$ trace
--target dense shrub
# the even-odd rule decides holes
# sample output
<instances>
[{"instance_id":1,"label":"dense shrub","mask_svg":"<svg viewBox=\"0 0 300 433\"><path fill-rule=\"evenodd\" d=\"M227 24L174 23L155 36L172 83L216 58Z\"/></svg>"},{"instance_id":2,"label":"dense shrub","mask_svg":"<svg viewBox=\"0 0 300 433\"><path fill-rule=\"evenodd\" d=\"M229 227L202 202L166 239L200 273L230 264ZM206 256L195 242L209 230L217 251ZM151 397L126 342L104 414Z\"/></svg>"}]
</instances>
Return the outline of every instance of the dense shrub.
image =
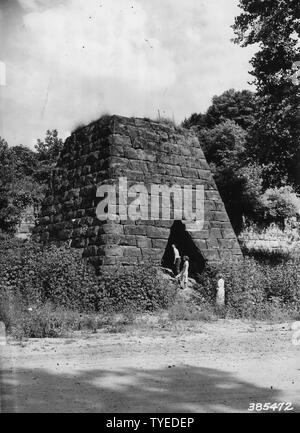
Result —
<instances>
[{"instance_id":1,"label":"dense shrub","mask_svg":"<svg viewBox=\"0 0 300 433\"><path fill-rule=\"evenodd\" d=\"M54 245L43 246L34 242L24 242L11 239L7 239L2 244L0 250L0 279L7 281L14 290L22 295L23 300L26 305L38 304L50 301L55 305L71 309L88 310L94 310L96 299L99 295L99 288L98 279L93 268L83 261L79 251L63 246L57 247Z\"/></svg>"},{"instance_id":2,"label":"dense shrub","mask_svg":"<svg viewBox=\"0 0 300 433\"><path fill-rule=\"evenodd\" d=\"M133 305L140 310L153 310L168 307L176 288L160 274L156 267L144 266L134 269L116 269L97 276L93 267L83 260L80 251L64 246L49 245L45 246L34 242L21 242L14 239L6 239L2 244L0 250L0 280L6 282L15 293L20 293L24 302L28 306L43 304L48 301L59 307L84 311L96 311L108 309L121 310Z\"/></svg>"},{"instance_id":3,"label":"dense shrub","mask_svg":"<svg viewBox=\"0 0 300 433\"><path fill-rule=\"evenodd\" d=\"M251 256L238 263L223 262L217 266L207 267L203 273L197 277L197 294L187 302L178 301L178 285L154 266L143 266L133 269L125 268L115 269L97 276L93 267L83 260L79 251L63 246L48 245L44 246L34 242L24 242L6 237L2 239L0 250L0 320L4 322L8 331L17 337L55 337L64 335L67 330L91 329L95 330L103 325L103 321L113 313L121 313L126 323L137 313L162 309L169 309L169 315L172 320L210 320L216 317L243 317L262 319L281 319L289 317L299 317L300 307L300 261L287 259L273 261L269 260L257 261ZM215 306L217 274L220 270L224 276L226 292L226 309L219 312ZM117 322L117 330L125 324Z\"/></svg>"},{"instance_id":4,"label":"dense shrub","mask_svg":"<svg viewBox=\"0 0 300 433\"><path fill-rule=\"evenodd\" d=\"M277 249L277 250L268 249L260 247L252 247L248 248L245 244L241 247L244 256L250 257L261 263L273 265L280 264L287 262L293 259L293 254L289 251Z\"/></svg>"},{"instance_id":5,"label":"dense shrub","mask_svg":"<svg viewBox=\"0 0 300 433\"><path fill-rule=\"evenodd\" d=\"M48 302L46 304L31 308L20 308L19 304L11 302L3 306L5 307L5 313L2 318L8 333L17 339L28 338L50 338L63 337L67 336L70 331L89 330L94 332L98 329L106 325L110 322L109 316L104 316L94 313L80 313L80 311L65 309L55 306ZM0 311L2 306L0 300Z\"/></svg>"},{"instance_id":6,"label":"dense shrub","mask_svg":"<svg viewBox=\"0 0 300 433\"><path fill-rule=\"evenodd\" d=\"M154 267L141 267L134 270L122 269L106 272L100 276L96 275L95 269L82 259L80 251L72 249L66 246L43 245L30 241L26 242L7 237L3 237L1 242L0 253L0 319L5 323L7 330L16 336L39 337L53 337L61 335L68 329L76 329L87 326L96 330L98 321L93 315L101 312L103 317L106 313L122 312L127 314L131 311L137 312L154 310L168 307L175 297L176 287ZM85 316L87 323L82 321ZM92 314L86 317L87 312Z\"/></svg>"},{"instance_id":7,"label":"dense shrub","mask_svg":"<svg viewBox=\"0 0 300 433\"><path fill-rule=\"evenodd\" d=\"M283 227L285 219L299 216L300 212L300 199L296 193L291 186L283 186L285 187L275 188L269 189L265 191L261 198L262 204L264 208L264 216L263 218L266 224L270 224L271 222L275 222Z\"/></svg>"},{"instance_id":8,"label":"dense shrub","mask_svg":"<svg viewBox=\"0 0 300 433\"><path fill-rule=\"evenodd\" d=\"M97 309L106 311L111 310L116 312L134 308L137 311L153 311L162 308L166 308L173 303L176 295L176 289L177 285L172 283L168 278L164 278L164 275L153 266L143 266L133 269L119 269L112 273L105 272L101 277L101 289L103 296L99 298Z\"/></svg>"}]
</instances>

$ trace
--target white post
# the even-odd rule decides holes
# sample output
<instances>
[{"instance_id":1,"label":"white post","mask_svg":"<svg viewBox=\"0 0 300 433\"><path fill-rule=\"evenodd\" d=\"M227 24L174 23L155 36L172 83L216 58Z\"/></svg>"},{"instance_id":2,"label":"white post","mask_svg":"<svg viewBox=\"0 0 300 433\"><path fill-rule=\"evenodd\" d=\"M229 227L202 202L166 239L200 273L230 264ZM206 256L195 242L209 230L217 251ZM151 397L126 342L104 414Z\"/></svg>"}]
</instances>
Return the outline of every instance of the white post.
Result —
<instances>
[{"instance_id":1,"label":"white post","mask_svg":"<svg viewBox=\"0 0 300 433\"><path fill-rule=\"evenodd\" d=\"M217 289L216 300L216 304L220 306L224 306L225 304L225 284L224 280L222 276L220 276L217 282Z\"/></svg>"},{"instance_id":2,"label":"white post","mask_svg":"<svg viewBox=\"0 0 300 433\"><path fill-rule=\"evenodd\" d=\"M2 346L6 345L6 330L5 325L4 323L0 321L0 346Z\"/></svg>"}]
</instances>

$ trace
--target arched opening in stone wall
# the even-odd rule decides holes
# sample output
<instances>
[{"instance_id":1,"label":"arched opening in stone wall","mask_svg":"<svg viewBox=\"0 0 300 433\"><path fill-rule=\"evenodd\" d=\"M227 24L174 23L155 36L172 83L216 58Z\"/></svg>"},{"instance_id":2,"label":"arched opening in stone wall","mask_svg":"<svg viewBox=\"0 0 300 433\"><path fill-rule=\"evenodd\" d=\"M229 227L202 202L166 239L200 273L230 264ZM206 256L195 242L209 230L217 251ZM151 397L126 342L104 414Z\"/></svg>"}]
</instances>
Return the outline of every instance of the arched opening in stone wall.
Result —
<instances>
[{"instance_id":1,"label":"arched opening in stone wall","mask_svg":"<svg viewBox=\"0 0 300 433\"><path fill-rule=\"evenodd\" d=\"M189 270L189 275L192 277L196 276L196 274L200 274L204 270L205 264L205 260L201 253L199 249L195 244L191 236L186 229L185 224L182 223L182 221L174 221L174 222L170 230L170 235L168 241L162 260L162 266L171 269L174 273L174 256L172 247L172 243L176 245L179 251L181 258L186 254L189 258L190 263Z\"/></svg>"}]
</instances>

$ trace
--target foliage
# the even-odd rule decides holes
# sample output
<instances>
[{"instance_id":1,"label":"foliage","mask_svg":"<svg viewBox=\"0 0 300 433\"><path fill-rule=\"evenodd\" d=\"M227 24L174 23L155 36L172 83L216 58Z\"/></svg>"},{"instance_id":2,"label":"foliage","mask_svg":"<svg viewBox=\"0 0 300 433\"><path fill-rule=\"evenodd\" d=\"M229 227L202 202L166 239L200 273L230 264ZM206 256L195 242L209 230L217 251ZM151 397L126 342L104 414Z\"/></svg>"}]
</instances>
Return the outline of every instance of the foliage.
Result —
<instances>
[{"instance_id":1,"label":"foliage","mask_svg":"<svg viewBox=\"0 0 300 433\"><path fill-rule=\"evenodd\" d=\"M236 36L234 42L245 46L257 44L259 48L251 61L253 67L252 73L257 89L256 94L248 91L237 92L231 89L218 96L214 97L211 105L205 113L193 114L183 122L183 126L194 129L203 145L205 154L212 166L216 182L234 227L238 232L241 228L242 215L259 222L267 214L264 210L265 201L259 197L266 189L291 185L298 191L300 190L299 163L300 142L299 101L299 86L294 84L292 80L294 62L300 59L299 36L299 9L297 0L264 1L258 0L240 0L239 5L243 12L235 20L234 29ZM240 132L231 124L230 132L228 121L233 122L241 128ZM237 146L231 146L242 142L243 151ZM252 180L257 181L258 189ZM227 131L223 126L227 122ZM249 173L254 166L256 170Z\"/></svg>"},{"instance_id":2,"label":"foliage","mask_svg":"<svg viewBox=\"0 0 300 433\"><path fill-rule=\"evenodd\" d=\"M175 287L163 278L155 267L141 267L134 270L121 269L103 273L101 276L97 276L94 268L82 259L81 252L67 246L43 245L30 241L25 242L8 237L2 240L0 251L0 280L6 282L16 293L20 293L25 306L39 305L49 302L55 306L81 311L102 311L106 310L121 311L130 307L143 311L167 307L175 294Z\"/></svg>"},{"instance_id":3,"label":"foliage","mask_svg":"<svg viewBox=\"0 0 300 433\"><path fill-rule=\"evenodd\" d=\"M257 110L259 101L254 93L248 90L236 91L234 89L230 89L217 96L213 97L211 106L208 109L205 114L199 113L193 113L189 118L184 120L183 125L185 128L196 127L199 129L204 128L213 128L227 120L233 121L238 125L245 130L247 130L253 125L255 111Z\"/></svg>"},{"instance_id":4,"label":"foliage","mask_svg":"<svg viewBox=\"0 0 300 433\"><path fill-rule=\"evenodd\" d=\"M7 281L3 280L0 284L0 321L4 323L6 327L7 331L11 331L14 325L17 318L22 316L23 303L20 295Z\"/></svg>"},{"instance_id":5,"label":"foliage","mask_svg":"<svg viewBox=\"0 0 300 433\"><path fill-rule=\"evenodd\" d=\"M10 284L16 291L20 292L25 305L40 304L44 302L49 301L56 305L73 309L84 310L93 310L95 298L98 291L98 281L93 268L83 261L79 251L62 246L49 245L45 246L31 241L25 242L8 238L2 242L0 252L0 278Z\"/></svg>"},{"instance_id":6,"label":"foliage","mask_svg":"<svg viewBox=\"0 0 300 433\"><path fill-rule=\"evenodd\" d=\"M94 330L103 325L103 317L117 313L122 313L122 323L111 324L112 328L118 329L125 324L129 323L137 312L152 311L167 307L172 304L175 298L177 285L173 284L168 280L154 267L141 267L134 270L123 269L108 271L98 277L93 267L83 260L79 251L63 246L50 245L46 246L30 241L23 241L7 236L2 238L0 250L0 318L6 325L7 330L17 338L28 337L54 337L63 335L68 330L86 328Z\"/></svg>"},{"instance_id":7,"label":"foliage","mask_svg":"<svg viewBox=\"0 0 300 433\"><path fill-rule=\"evenodd\" d=\"M246 152L246 132L238 125L232 121L228 120L210 129L206 128L199 131L198 135L208 161L212 170L218 188L232 224L236 232L240 231L242 227L243 215L252 218L261 213L261 202L260 197L262 193L262 170L258 165L249 163L248 164Z\"/></svg>"},{"instance_id":8,"label":"foliage","mask_svg":"<svg viewBox=\"0 0 300 433\"><path fill-rule=\"evenodd\" d=\"M255 94L249 90L235 91L234 89L230 89L219 96L214 96L212 100L212 104L208 109L206 113L206 122L209 128L221 123L226 120L230 120L233 121L243 129L246 130L250 128L254 121L254 114L258 105L258 101Z\"/></svg>"},{"instance_id":9,"label":"foliage","mask_svg":"<svg viewBox=\"0 0 300 433\"><path fill-rule=\"evenodd\" d=\"M48 130L44 141L38 140L35 152L22 145L10 147L4 139L0 138L0 230L11 233L15 232L17 226L20 222L24 211L28 206L32 206L36 209L38 209L44 197L51 172L64 142L59 138L56 130L50 131Z\"/></svg>"},{"instance_id":10,"label":"foliage","mask_svg":"<svg viewBox=\"0 0 300 433\"><path fill-rule=\"evenodd\" d=\"M23 212L26 207L32 205L37 205L43 196L43 189L34 178L34 173L37 168L38 162L35 153L23 146L17 146L9 148L6 142L1 139L0 146L0 229L7 232L14 232L18 223L19 223Z\"/></svg>"},{"instance_id":11,"label":"foliage","mask_svg":"<svg viewBox=\"0 0 300 433\"><path fill-rule=\"evenodd\" d=\"M131 323L137 313L167 309L170 320L213 320L218 317L240 317L265 319L296 315L300 309L300 295L299 288L300 262L284 257L275 261L265 259L259 262L250 257L238 263L225 262L217 266L207 267L203 273L197 277L197 294L188 301L178 298L178 286L153 266L143 266L133 269L114 269L97 276L93 268L81 258L79 253L65 246L50 245L46 247L29 241L25 242L4 236L1 243L0 256L0 318L6 325L7 330L17 338L28 337L53 337L65 335L68 330L90 329L94 331L104 325L110 325L113 332L123 329L125 324ZM226 292L226 309L220 312L215 306L216 274L221 270L224 276ZM113 316L120 313L120 319L112 322L105 319Z\"/></svg>"},{"instance_id":12,"label":"foliage","mask_svg":"<svg viewBox=\"0 0 300 433\"><path fill-rule=\"evenodd\" d=\"M206 302L202 299L200 303L192 302L188 302L181 297L177 297L173 305L169 308L168 312L168 316L171 321L176 321L180 320L187 321L193 321L210 322L217 319L217 314L214 307L212 303Z\"/></svg>"},{"instance_id":13,"label":"foliage","mask_svg":"<svg viewBox=\"0 0 300 433\"><path fill-rule=\"evenodd\" d=\"M266 313L269 309L270 312L274 310L275 303L278 309L289 311L299 312L300 308L300 293L299 288L300 262L296 260L283 261L272 264L265 262L259 262L251 258L245 258L243 261L235 263L225 262L216 266L212 266L206 270L202 275L198 276L199 291L207 300L211 302L215 299L217 280L217 274L221 271L225 281L226 299L226 308L232 317L260 318L267 318Z\"/></svg>"},{"instance_id":14,"label":"foliage","mask_svg":"<svg viewBox=\"0 0 300 433\"><path fill-rule=\"evenodd\" d=\"M287 181L296 181L290 177L295 174L297 159L296 149L292 150L289 154L292 165L288 163L282 152L287 152L288 139L282 136L279 154L274 155L275 150L273 144L268 141L261 143L261 137L268 131L268 127L264 125L260 131L256 122L265 122L268 117L264 109L269 110L272 105L268 104L265 108L261 101L262 97L258 98L250 92L237 92L230 90L213 99L213 103L204 115L192 115L190 119L185 121L185 125L193 128L196 132L210 166L233 227L238 234L242 230L243 217L261 224L268 224L272 222L283 223L284 218L295 215L295 204L298 199L291 186L287 186ZM278 127L281 119L273 117L276 125L271 125L275 137L279 139ZM283 135L287 134L292 123L288 123L282 130ZM290 105L286 108L288 116L293 116L293 109ZM280 187L271 190L267 185L280 185ZM255 138L255 134L260 134L260 139ZM262 158L262 153L266 151L268 153ZM244 117L249 112L249 118ZM288 121L294 122L291 117ZM278 162L273 160L278 157ZM256 152L257 148L260 154Z\"/></svg>"},{"instance_id":15,"label":"foliage","mask_svg":"<svg viewBox=\"0 0 300 433\"><path fill-rule=\"evenodd\" d=\"M36 153L30 149L22 145L18 145L10 148L11 156L10 163L13 164L14 172L21 178L28 176L33 176L38 167L38 159Z\"/></svg>"},{"instance_id":16,"label":"foliage","mask_svg":"<svg viewBox=\"0 0 300 433\"><path fill-rule=\"evenodd\" d=\"M299 5L297 0L276 0L275 2L270 0L265 1L257 0L239 0L239 7L244 11L235 19L234 30L236 35L235 42L245 46L259 43L260 49L254 56L251 62L254 69L251 73L255 78L255 82L258 87L259 92L263 94L272 94L276 91L283 91L285 85L288 85L292 66L296 56L299 52L297 46L299 31Z\"/></svg>"},{"instance_id":17,"label":"foliage","mask_svg":"<svg viewBox=\"0 0 300 433\"><path fill-rule=\"evenodd\" d=\"M4 303L0 293L0 312L5 311L5 315L1 315L1 319L5 324L7 333L17 339L30 338L46 338L66 337L71 331L89 330L95 333L98 329L107 325L111 320L105 316L100 316L94 313L82 313L76 310L65 309L58 306L55 306L48 302L42 305L26 308L21 308L18 300L12 297L9 303Z\"/></svg>"},{"instance_id":18,"label":"foliage","mask_svg":"<svg viewBox=\"0 0 300 433\"><path fill-rule=\"evenodd\" d=\"M203 147L204 151L213 173L217 185L232 224L236 231L240 230L242 223L242 216L244 212L242 198L246 188L246 180L240 170L245 156L244 152L245 148L245 132L235 122L227 120L211 129L206 128L199 131L199 139Z\"/></svg>"},{"instance_id":19,"label":"foliage","mask_svg":"<svg viewBox=\"0 0 300 433\"><path fill-rule=\"evenodd\" d=\"M276 187L267 189L264 193L261 187L255 190L255 184L253 184L254 190L250 184L248 187L248 191L254 191L253 199L256 200L255 204L248 212L244 212L247 221L259 227L264 228L270 227L274 224L283 230L286 224L293 221L296 222L300 214L300 199L298 195L292 187L288 185L283 186L279 188Z\"/></svg>"},{"instance_id":20,"label":"foliage","mask_svg":"<svg viewBox=\"0 0 300 433\"><path fill-rule=\"evenodd\" d=\"M103 297L99 299L98 309L103 310L122 311L133 308L137 311L153 311L160 308L167 308L174 300L176 293L176 285L171 283L168 279L164 278L160 271L154 266L141 266L134 269L120 269L113 272L106 272L101 275L101 286L103 293Z\"/></svg>"},{"instance_id":21,"label":"foliage","mask_svg":"<svg viewBox=\"0 0 300 433\"><path fill-rule=\"evenodd\" d=\"M267 189L261 197L262 205L264 208L264 220L268 224L274 222L278 224L283 227L284 225L284 221L291 218L296 217L300 215L300 199L295 192L292 187L288 186L277 188Z\"/></svg>"},{"instance_id":22,"label":"foliage","mask_svg":"<svg viewBox=\"0 0 300 433\"><path fill-rule=\"evenodd\" d=\"M253 258L258 262L273 265L282 263L287 262L293 258L292 253L288 251L279 249L275 250L269 248L257 247L247 247L247 245L242 245L241 249L244 255L245 256Z\"/></svg>"},{"instance_id":23,"label":"foliage","mask_svg":"<svg viewBox=\"0 0 300 433\"><path fill-rule=\"evenodd\" d=\"M245 150L246 134L244 130L237 124L233 121L227 120L210 129L206 128L199 130L198 137L206 157L209 163L212 162L218 165L227 163L228 161L235 162L243 156Z\"/></svg>"},{"instance_id":24,"label":"foliage","mask_svg":"<svg viewBox=\"0 0 300 433\"><path fill-rule=\"evenodd\" d=\"M300 147L299 138L299 128L298 111L299 101L297 95L291 95L291 98L285 97L280 101L272 100L266 96L264 105L257 114L257 120L252 130L250 131L248 140L251 144L249 151L252 155L252 159L265 166L264 187L278 187L283 186L287 183L295 185L299 188L300 181L299 176L299 167L298 163Z\"/></svg>"},{"instance_id":25,"label":"foliage","mask_svg":"<svg viewBox=\"0 0 300 433\"><path fill-rule=\"evenodd\" d=\"M63 147L63 140L58 136L58 132L55 128L54 130L47 130L45 140L38 139L35 147L37 155L39 162L39 166L35 173L35 178L41 183L47 186L51 177L51 172L55 165L59 155Z\"/></svg>"},{"instance_id":26,"label":"foliage","mask_svg":"<svg viewBox=\"0 0 300 433\"><path fill-rule=\"evenodd\" d=\"M254 122L255 113L258 109L258 99L254 93L247 91L235 91L231 89L218 96L214 96L212 104L205 114L194 114L183 123L187 127L192 127L196 133L212 170L214 178L234 229L238 233L242 230L243 217L255 218L262 213L262 204L260 199L263 189L263 180L265 172L262 166L256 163L254 159L249 157L251 153L248 141L248 135Z\"/></svg>"},{"instance_id":27,"label":"foliage","mask_svg":"<svg viewBox=\"0 0 300 433\"><path fill-rule=\"evenodd\" d=\"M268 166L268 175L264 178L265 186L282 186L287 181L292 184L299 184L299 167L297 162L299 154L299 101L298 86L292 82L293 64L300 58L299 37L299 5L297 0L278 0L274 1L240 0L239 5L243 11L235 20L234 29L236 36L235 42L244 46L259 44L259 49L250 61L254 69L250 72L255 78L255 82L260 103L255 116L255 121L249 135L250 151L255 161Z\"/></svg>"},{"instance_id":28,"label":"foliage","mask_svg":"<svg viewBox=\"0 0 300 433\"><path fill-rule=\"evenodd\" d=\"M47 161L47 163L55 163L63 146L63 140L58 137L58 131L55 129L51 130L47 130L45 140L38 139L35 147L38 157L39 161Z\"/></svg>"}]
</instances>

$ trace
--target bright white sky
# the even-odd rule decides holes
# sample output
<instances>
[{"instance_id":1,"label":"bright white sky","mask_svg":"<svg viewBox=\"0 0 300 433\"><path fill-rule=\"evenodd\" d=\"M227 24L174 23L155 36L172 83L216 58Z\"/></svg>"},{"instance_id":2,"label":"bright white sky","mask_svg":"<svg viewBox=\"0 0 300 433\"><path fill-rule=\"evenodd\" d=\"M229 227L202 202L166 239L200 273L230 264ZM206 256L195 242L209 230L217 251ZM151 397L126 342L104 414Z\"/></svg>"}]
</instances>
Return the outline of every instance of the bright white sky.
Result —
<instances>
[{"instance_id":1,"label":"bright white sky","mask_svg":"<svg viewBox=\"0 0 300 433\"><path fill-rule=\"evenodd\" d=\"M158 112L179 122L194 112L204 111L209 105L213 96L231 88L237 89L250 88L247 82L251 80L249 60L253 54L253 49L237 47L230 40L233 36L231 26L240 11L236 0L0 0L0 60L6 64L6 86L0 86L0 135L8 141L10 145L22 144L32 147L38 138L44 138L46 129L56 128L64 138L76 125L87 123L105 113L156 118Z\"/></svg>"}]
</instances>

